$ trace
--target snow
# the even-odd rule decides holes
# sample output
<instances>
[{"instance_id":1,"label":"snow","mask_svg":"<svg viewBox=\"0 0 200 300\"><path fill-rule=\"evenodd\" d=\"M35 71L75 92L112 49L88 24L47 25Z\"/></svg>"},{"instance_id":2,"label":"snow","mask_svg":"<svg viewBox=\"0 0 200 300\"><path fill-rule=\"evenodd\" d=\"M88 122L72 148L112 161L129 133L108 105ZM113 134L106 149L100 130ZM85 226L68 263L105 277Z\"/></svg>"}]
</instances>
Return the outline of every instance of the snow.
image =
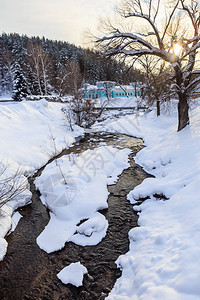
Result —
<instances>
[{"instance_id":1,"label":"snow","mask_svg":"<svg viewBox=\"0 0 200 300\"><path fill-rule=\"evenodd\" d=\"M8 94L6 95L0 95L0 103L1 101L4 102L9 101L13 101L12 96L13 95Z\"/></svg>"},{"instance_id":2,"label":"snow","mask_svg":"<svg viewBox=\"0 0 200 300\"><path fill-rule=\"evenodd\" d=\"M68 266L62 269L57 275L58 278L65 284L69 284L69 283L77 287L82 286L83 278L84 275L87 274L87 269L79 262L75 262L77 263L72 263Z\"/></svg>"},{"instance_id":3,"label":"snow","mask_svg":"<svg viewBox=\"0 0 200 300\"><path fill-rule=\"evenodd\" d=\"M22 217L22 215L17 211L13 213L12 218L12 226L9 233L13 232L16 228L19 222Z\"/></svg>"},{"instance_id":4,"label":"snow","mask_svg":"<svg viewBox=\"0 0 200 300\"><path fill-rule=\"evenodd\" d=\"M77 229L77 233L72 236L69 240L70 241L82 246L90 245L90 246L98 244L106 235L106 234L108 227L108 222L105 217L101 214L97 212L90 217L90 218L80 225L79 225Z\"/></svg>"},{"instance_id":5,"label":"snow","mask_svg":"<svg viewBox=\"0 0 200 300\"><path fill-rule=\"evenodd\" d=\"M138 116L127 116L111 122L104 122L103 129L108 131L125 133L134 136L143 138L145 146L136 156L135 161L148 172L156 177L146 179L130 193L127 198L134 205L134 209L138 214L139 218L138 223L139 227L134 228L129 232L130 248L128 253L119 257L116 263L122 271L122 275L117 281L107 299L117 300L136 299L140 300L159 299L194 300L200 299L200 288L199 284L200 272L200 241L199 237L200 229L200 208L199 204L200 166L200 108L197 104L190 112L191 124L181 131L177 133L177 113L172 111L168 116L162 115L157 118L154 111ZM141 203L138 199L148 197L150 198ZM156 194L161 196L160 200L156 198Z\"/></svg>"},{"instance_id":6,"label":"snow","mask_svg":"<svg viewBox=\"0 0 200 300\"><path fill-rule=\"evenodd\" d=\"M199 283L200 273L200 217L199 193L200 177L200 107L198 102L190 111L191 124L181 131L177 133L177 114L175 110L156 118L155 111L135 114L112 120L108 118L101 124L96 124L92 130L124 133L136 137L143 138L145 147L135 156L135 162L143 167L150 174L154 176L146 179L126 196L139 216L138 226L129 231L129 251L117 259L116 263L122 271L122 276L117 280L107 299L116 300L153 300L157 299L194 300L200 300L200 287ZM118 149L103 144L93 150L88 150L79 155L67 155L47 165L41 175L35 182L41 193L41 200L50 210L50 221L44 230L37 239L38 245L48 253L61 249L68 240L83 246L98 244L105 236L109 223L99 211L107 207L107 200L108 194L107 185L114 183L123 169L129 167L128 156L131 150L125 149ZM75 136L80 135L83 131L78 127L71 133L61 112L62 104L48 103L44 100L36 102L7 103L0 105L0 136L1 140L0 153L0 161L7 161L8 166L3 176L14 173L19 167L23 170L19 180L26 180L25 175L32 174L49 160L52 156L73 143ZM0 260L6 253L7 244L4 237L11 228L13 211L19 206L30 202L31 195L27 187L22 195L3 207L1 218L0 235ZM70 283L80 287L83 280L83 276L88 270L78 262L63 269L57 276L65 283ZM139 199L147 197L142 203Z\"/></svg>"},{"instance_id":7,"label":"snow","mask_svg":"<svg viewBox=\"0 0 200 300\"><path fill-rule=\"evenodd\" d=\"M100 242L106 234L108 223L104 216L97 211L108 208L107 200L108 196L107 185L115 183L123 170L129 167L128 158L130 151L129 149L120 150L109 146L101 146L93 150L88 150L78 155L74 155L72 159L71 155L66 155L61 158L54 161L46 166L40 177L35 180L36 187L40 190L42 202L51 210L50 216L50 220L44 230L37 239L38 246L48 253L62 249L67 241L72 241L80 245L94 245ZM84 220L83 224L79 225L77 224Z\"/></svg>"},{"instance_id":8,"label":"snow","mask_svg":"<svg viewBox=\"0 0 200 300\"><path fill-rule=\"evenodd\" d=\"M29 172L39 168L47 162L54 154L58 154L65 148L72 144L75 136L84 132L80 129L69 133L69 128L65 119L64 115L61 111L62 104L49 103L45 100L41 100L36 102L29 102L23 101L23 102L6 105L0 105L0 117L1 115L0 132L1 145L0 150L0 158L7 158L15 163L18 163L21 167ZM56 148L54 145L54 137Z\"/></svg>"},{"instance_id":9,"label":"snow","mask_svg":"<svg viewBox=\"0 0 200 300\"><path fill-rule=\"evenodd\" d=\"M107 99L108 98L99 98L95 100L97 107L101 107L101 106L106 104L106 108L124 108L128 107L135 108L139 105L140 106L145 106L143 101L141 98L137 97L119 97L117 98L110 98L109 102Z\"/></svg>"},{"instance_id":10,"label":"snow","mask_svg":"<svg viewBox=\"0 0 200 300\"><path fill-rule=\"evenodd\" d=\"M31 198L31 194L26 176L32 175L38 169L47 163L49 159L71 145L75 141L75 137L83 134L83 129L74 125L74 132L70 131L68 123L61 109L65 104L49 103L44 99L36 102L30 101L0 103L0 138L1 142L0 149L0 196L3 185L3 179L14 176L17 172L17 183L20 187L20 182L26 186L22 194L16 196L1 208L0 245L0 261L5 255L7 247L7 242L3 239L11 228L12 224L12 215L14 210L29 203Z\"/></svg>"}]
</instances>

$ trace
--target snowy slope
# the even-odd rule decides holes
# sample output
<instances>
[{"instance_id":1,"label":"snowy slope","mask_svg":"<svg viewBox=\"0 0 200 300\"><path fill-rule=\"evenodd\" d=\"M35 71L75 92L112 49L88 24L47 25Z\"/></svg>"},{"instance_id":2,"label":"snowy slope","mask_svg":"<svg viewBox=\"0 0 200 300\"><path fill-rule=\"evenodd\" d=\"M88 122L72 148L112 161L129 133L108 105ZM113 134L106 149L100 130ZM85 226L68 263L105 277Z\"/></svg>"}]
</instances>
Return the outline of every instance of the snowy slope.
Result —
<instances>
[{"instance_id":1,"label":"snowy slope","mask_svg":"<svg viewBox=\"0 0 200 300\"><path fill-rule=\"evenodd\" d=\"M0 149L0 161L3 158L18 164L28 170L29 172L39 168L43 165L56 153L58 153L67 146L67 147L73 143L74 137L84 132L80 128L76 127L74 132L70 131L67 120L61 110L64 104L50 103L44 100L28 102L25 101L17 103L4 104L0 104L0 138L1 142ZM54 146L54 137L56 146Z\"/></svg>"},{"instance_id":2,"label":"snowy slope","mask_svg":"<svg viewBox=\"0 0 200 300\"><path fill-rule=\"evenodd\" d=\"M130 202L135 204L139 198L149 196L150 198L138 206L133 206L139 215L139 227L132 229L129 234L130 244L130 249L128 253L118 258L117 263L122 270L122 277L118 279L108 298L114 300L126 300L130 299L139 300L167 299L180 300L195 300L200 299L200 286L199 282L200 274L200 204L200 195L199 191L200 181L200 108L198 106L191 111L191 125L177 133L177 113L172 113L168 116L156 117L154 112L138 117L134 116L125 117L104 126L109 131L116 131L143 138L146 147L138 153L135 160L149 173L153 174L156 178L147 178L128 195ZM165 195L168 200L154 198L154 194Z\"/></svg>"},{"instance_id":3,"label":"snowy slope","mask_svg":"<svg viewBox=\"0 0 200 300\"><path fill-rule=\"evenodd\" d=\"M7 177L19 170L21 174L19 179L27 185L27 189L21 194L14 198L9 204L2 207L2 213L0 221L0 260L2 260L6 252L7 243L4 239L4 237L11 227L12 222L11 217L13 210L20 206L24 205L30 202L31 194L28 189L28 183L26 178L23 174L27 175L33 173L37 169L44 165L51 157L60 152L65 148L70 146L74 141L75 137L83 133L82 129L78 127L74 127L75 131L71 132L62 110L63 104L48 103L47 101L43 100L35 102L27 102L25 101L17 103L0 103L0 174L3 168L5 171L0 177L0 189L2 186L2 177Z\"/></svg>"}]
</instances>

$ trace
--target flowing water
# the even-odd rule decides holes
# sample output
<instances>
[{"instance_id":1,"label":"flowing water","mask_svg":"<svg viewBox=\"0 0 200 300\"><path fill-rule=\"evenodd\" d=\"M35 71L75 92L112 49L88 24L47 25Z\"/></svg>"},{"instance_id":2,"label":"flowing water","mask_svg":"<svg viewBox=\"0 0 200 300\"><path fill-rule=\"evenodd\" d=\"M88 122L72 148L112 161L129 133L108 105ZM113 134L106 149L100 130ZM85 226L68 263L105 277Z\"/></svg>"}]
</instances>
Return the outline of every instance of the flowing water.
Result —
<instances>
[{"instance_id":1,"label":"flowing water","mask_svg":"<svg viewBox=\"0 0 200 300\"><path fill-rule=\"evenodd\" d=\"M36 243L36 238L43 230L49 220L49 214L47 209L41 204L39 192L35 188L34 183L34 179L41 174L42 168L29 180L33 196L31 204L19 210L23 217L20 221L15 231L7 237L8 245L8 251L6 257L0 264L0 299L9 300L35 299L36 300L79 300L84 299L91 300L104 299L109 294L121 272L117 267L115 263L116 259L122 254L126 253L129 249L128 233L130 229L136 226L138 218L126 196L132 189L143 181L149 175L142 170L142 168L134 163L133 158L139 150L143 148L142 140L120 134L92 133L87 135L68 150L64 150L59 156L72 153L79 153L105 144L123 148L129 148L133 151L130 157L130 167L122 172L116 184L108 187L110 194L108 198L108 209L101 211L105 216L109 223L109 227L106 236L98 245L82 247L72 243L67 243L62 250L49 254L40 249ZM73 262L79 261L87 268L88 272L84 277L83 286L77 288L69 284L64 285L55 275L63 268Z\"/></svg>"}]
</instances>

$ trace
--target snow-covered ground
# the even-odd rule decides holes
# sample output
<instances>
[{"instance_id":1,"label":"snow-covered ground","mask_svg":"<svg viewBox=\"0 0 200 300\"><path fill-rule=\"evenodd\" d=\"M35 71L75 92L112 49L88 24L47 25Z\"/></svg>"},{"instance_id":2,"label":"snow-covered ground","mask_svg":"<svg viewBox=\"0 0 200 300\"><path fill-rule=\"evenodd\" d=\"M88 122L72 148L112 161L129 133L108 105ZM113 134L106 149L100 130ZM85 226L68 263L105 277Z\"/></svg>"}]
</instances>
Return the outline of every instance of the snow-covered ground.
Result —
<instances>
[{"instance_id":1,"label":"snow-covered ground","mask_svg":"<svg viewBox=\"0 0 200 300\"><path fill-rule=\"evenodd\" d=\"M136 113L138 108L145 108L146 106L145 102L139 97L128 97L130 98L124 97L121 97L117 98L111 98L108 102L107 98L100 98L93 100L98 108L100 108L104 107L104 109L101 115L101 120L106 119L110 122L110 118L120 117L121 116Z\"/></svg>"},{"instance_id":2,"label":"snow-covered ground","mask_svg":"<svg viewBox=\"0 0 200 300\"><path fill-rule=\"evenodd\" d=\"M97 106L100 107L104 106L110 108L124 108L129 107L134 108L138 106L144 105L144 101L141 98L137 97L120 97L118 98L110 98L110 100L109 100L106 98L99 98L95 100Z\"/></svg>"},{"instance_id":3,"label":"snow-covered ground","mask_svg":"<svg viewBox=\"0 0 200 300\"><path fill-rule=\"evenodd\" d=\"M0 95L0 101L4 102L8 101L12 101L13 99L12 100L12 95L10 94L6 94L8 95Z\"/></svg>"},{"instance_id":4,"label":"snow-covered ground","mask_svg":"<svg viewBox=\"0 0 200 300\"><path fill-rule=\"evenodd\" d=\"M162 115L157 118L154 111L140 116L127 116L113 122L105 121L104 130L115 131L143 138L146 147L137 154L135 161L139 164L149 173L155 176L155 178L147 178L128 195L130 202L136 205L139 198L149 197L147 201L133 207L139 216L138 227L129 231L130 249L128 253L118 258L117 265L122 269L122 277L118 279L107 299L114 300L126 300L130 299L147 300L155 299L195 300L200 300L200 286L199 282L200 274L200 204L200 195L199 191L200 181L200 108L198 104L190 111L191 125L177 133L177 114L172 112L167 116ZM159 200L154 196L157 195L166 196L168 200L163 199Z\"/></svg>"},{"instance_id":5,"label":"snow-covered ground","mask_svg":"<svg viewBox=\"0 0 200 300\"><path fill-rule=\"evenodd\" d=\"M11 215L16 208L30 202L31 194L28 188L28 183L25 175L29 175L33 173L42 166L46 164L49 159L71 145L74 141L76 136L83 134L83 129L74 125L73 133L69 128L68 123L62 110L63 104L48 103L45 99L35 102L28 102L8 103L0 104L0 177L0 195L2 195L2 189L5 185L4 179L9 177L17 173L17 180L15 184L23 183L26 188L20 195L16 195L9 203L3 206L1 210L0 243L0 260L2 260L6 252L7 244L4 237L11 227L12 223Z\"/></svg>"},{"instance_id":6,"label":"snow-covered ground","mask_svg":"<svg viewBox=\"0 0 200 300\"><path fill-rule=\"evenodd\" d=\"M200 300L200 287L199 283L200 273L200 207L199 203L200 197L199 189L200 181L200 108L198 103L190 112L191 124L181 131L177 133L177 113L174 111L156 118L155 111L148 113L129 115L113 121L108 118L100 125L95 125L97 130L102 130L125 133L134 136L143 138L146 147L137 154L135 161L155 177L145 179L142 184L129 193L128 198L139 215L139 227L134 228L129 232L130 248L128 253L118 258L117 263L122 271L122 275L117 281L108 298L114 300L169 300ZM67 156L59 159L48 165L40 177L35 181L42 194L42 202L51 209L51 220L37 240L41 248L48 252L62 248L66 241L70 240L81 245L91 245L101 241L106 232L108 224L104 217L96 211L107 206L107 184L114 182L123 169L128 166L127 158L129 153L128 149L122 150L111 147L102 146L97 149L87 151L80 155ZM42 100L38 102L26 102L0 105L0 162L6 162L7 168L5 172L12 173L20 167L25 174L30 174L47 162L49 158L71 144L76 136L84 131L77 127L72 133L66 124L66 120L61 110L62 104L48 103ZM14 208L21 203L30 201L30 193L27 189L21 198L10 206L5 207L5 213L0 231L0 252L2 260L6 250L6 243L3 238L11 225L11 218L7 215L7 211L11 215ZM83 265L77 264L74 270L80 281L73 284L81 285L83 274L87 272ZM57 276L64 282L72 282L73 276L69 276L69 268L64 270ZM138 198L150 197L142 203L138 203ZM77 225L82 219L87 219L83 224ZM161 200L154 196L160 195ZM26 178L21 175L20 179Z\"/></svg>"}]
</instances>

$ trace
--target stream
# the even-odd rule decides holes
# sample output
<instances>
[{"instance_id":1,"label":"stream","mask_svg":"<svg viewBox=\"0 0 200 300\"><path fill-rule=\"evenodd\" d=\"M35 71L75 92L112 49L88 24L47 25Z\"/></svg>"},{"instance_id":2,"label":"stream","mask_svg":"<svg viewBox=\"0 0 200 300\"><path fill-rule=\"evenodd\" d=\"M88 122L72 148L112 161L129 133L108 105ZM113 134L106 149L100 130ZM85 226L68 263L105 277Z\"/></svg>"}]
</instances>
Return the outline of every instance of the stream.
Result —
<instances>
[{"instance_id":1,"label":"stream","mask_svg":"<svg viewBox=\"0 0 200 300\"><path fill-rule=\"evenodd\" d=\"M121 276L121 272L117 267L115 263L116 259L121 255L126 253L129 249L128 231L137 225L137 215L133 210L132 206L126 198L126 196L132 189L143 181L149 175L142 170L142 168L134 163L133 158L139 150L143 148L142 140L120 134L96 133L88 134L69 149L63 151L57 158L70 153L80 153L88 149L93 149L103 144L121 148L128 148L132 150L130 157L130 167L122 172L116 184L107 187L110 193L108 200L108 209L101 211L105 216L109 223L106 237L97 245L93 246L79 246L68 241L62 250L49 254L40 249L36 243L36 239L47 224L49 220L49 214L47 208L40 202L40 194L35 188L34 181L36 177L40 175L44 167L39 170L33 177L29 179L32 195L32 204L22 208L19 211L23 216L14 232L7 236L8 246L7 255L0 264L0 299L9 300L35 299L36 300L80 300L84 299L91 300L101 300L108 296L116 281ZM56 274L63 268L73 262L79 261L87 268L88 272L84 277L83 286L77 288L69 284L65 285L57 278Z\"/></svg>"}]
</instances>

